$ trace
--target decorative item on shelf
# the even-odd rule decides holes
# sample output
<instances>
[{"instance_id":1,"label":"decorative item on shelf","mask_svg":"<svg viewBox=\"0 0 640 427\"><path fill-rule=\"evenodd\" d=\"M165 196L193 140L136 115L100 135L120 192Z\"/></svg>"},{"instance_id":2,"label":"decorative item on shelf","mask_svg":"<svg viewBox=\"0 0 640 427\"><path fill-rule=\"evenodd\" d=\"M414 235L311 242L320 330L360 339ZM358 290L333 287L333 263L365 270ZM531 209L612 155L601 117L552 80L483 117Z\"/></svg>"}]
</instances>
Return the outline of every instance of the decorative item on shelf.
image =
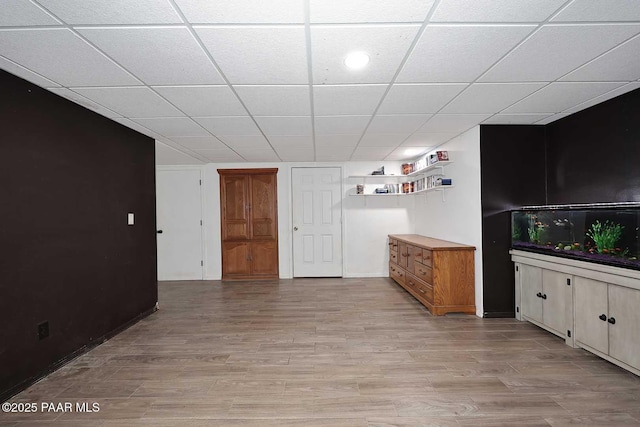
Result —
<instances>
[{"instance_id":1,"label":"decorative item on shelf","mask_svg":"<svg viewBox=\"0 0 640 427\"><path fill-rule=\"evenodd\" d=\"M413 165L409 163L404 163L406 164L402 164L401 169L402 167L402 174L404 175L411 174L409 173L413 172Z\"/></svg>"},{"instance_id":2,"label":"decorative item on shelf","mask_svg":"<svg viewBox=\"0 0 640 427\"><path fill-rule=\"evenodd\" d=\"M360 184L356 185L356 194L364 194L364 185Z\"/></svg>"},{"instance_id":3,"label":"decorative item on shelf","mask_svg":"<svg viewBox=\"0 0 640 427\"><path fill-rule=\"evenodd\" d=\"M452 180L449 178L437 178L435 185L436 186L443 186L452 185Z\"/></svg>"},{"instance_id":4,"label":"decorative item on shelf","mask_svg":"<svg viewBox=\"0 0 640 427\"><path fill-rule=\"evenodd\" d=\"M448 152L446 151L437 151L434 153L429 155L429 165L434 164L438 162L439 161L448 161L449 159Z\"/></svg>"},{"instance_id":5,"label":"decorative item on shelf","mask_svg":"<svg viewBox=\"0 0 640 427\"><path fill-rule=\"evenodd\" d=\"M385 188L389 191L387 192L393 194L400 192L398 190L398 184L385 184Z\"/></svg>"},{"instance_id":6,"label":"decorative item on shelf","mask_svg":"<svg viewBox=\"0 0 640 427\"><path fill-rule=\"evenodd\" d=\"M374 170L371 174L372 175L383 175L385 174L384 170L384 166L381 166L378 170Z\"/></svg>"},{"instance_id":7,"label":"decorative item on shelf","mask_svg":"<svg viewBox=\"0 0 640 427\"><path fill-rule=\"evenodd\" d=\"M425 189L425 178L421 178L421 179L416 180L414 186L414 191L421 191Z\"/></svg>"},{"instance_id":8,"label":"decorative item on shelf","mask_svg":"<svg viewBox=\"0 0 640 427\"><path fill-rule=\"evenodd\" d=\"M427 167L427 161L426 157L424 157L419 160L415 162L415 164L414 171L418 171L423 169Z\"/></svg>"},{"instance_id":9,"label":"decorative item on shelf","mask_svg":"<svg viewBox=\"0 0 640 427\"><path fill-rule=\"evenodd\" d=\"M385 187L380 187L382 188L376 188L375 190L375 194L387 194L389 193L389 189Z\"/></svg>"}]
</instances>

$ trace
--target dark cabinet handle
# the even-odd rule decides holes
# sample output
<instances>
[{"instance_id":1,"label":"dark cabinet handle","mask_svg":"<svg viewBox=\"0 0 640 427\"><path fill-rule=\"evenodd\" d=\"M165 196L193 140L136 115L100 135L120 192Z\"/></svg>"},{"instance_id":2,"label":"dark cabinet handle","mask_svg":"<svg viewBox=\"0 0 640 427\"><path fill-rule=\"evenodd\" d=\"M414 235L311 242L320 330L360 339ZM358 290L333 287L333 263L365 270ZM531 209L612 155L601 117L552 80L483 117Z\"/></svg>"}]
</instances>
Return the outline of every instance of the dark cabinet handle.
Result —
<instances>
[{"instance_id":1,"label":"dark cabinet handle","mask_svg":"<svg viewBox=\"0 0 640 427\"><path fill-rule=\"evenodd\" d=\"M605 314L601 314L599 317L600 320L605 321L607 320L607 316Z\"/></svg>"},{"instance_id":2,"label":"dark cabinet handle","mask_svg":"<svg viewBox=\"0 0 640 427\"><path fill-rule=\"evenodd\" d=\"M157 234L162 234L163 232L163 230L157 230Z\"/></svg>"},{"instance_id":3,"label":"dark cabinet handle","mask_svg":"<svg viewBox=\"0 0 640 427\"><path fill-rule=\"evenodd\" d=\"M614 317L610 317L607 321L608 321L608 323L612 324L612 325L616 323L616 321Z\"/></svg>"},{"instance_id":4,"label":"dark cabinet handle","mask_svg":"<svg viewBox=\"0 0 640 427\"><path fill-rule=\"evenodd\" d=\"M539 291L536 295L537 297L542 298L542 293L540 292Z\"/></svg>"},{"instance_id":5,"label":"dark cabinet handle","mask_svg":"<svg viewBox=\"0 0 640 427\"><path fill-rule=\"evenodd\" d=\"M547 299L547 295L546 294L542 294L541 298L545 300Z\"/></svg>"}]
</instances>

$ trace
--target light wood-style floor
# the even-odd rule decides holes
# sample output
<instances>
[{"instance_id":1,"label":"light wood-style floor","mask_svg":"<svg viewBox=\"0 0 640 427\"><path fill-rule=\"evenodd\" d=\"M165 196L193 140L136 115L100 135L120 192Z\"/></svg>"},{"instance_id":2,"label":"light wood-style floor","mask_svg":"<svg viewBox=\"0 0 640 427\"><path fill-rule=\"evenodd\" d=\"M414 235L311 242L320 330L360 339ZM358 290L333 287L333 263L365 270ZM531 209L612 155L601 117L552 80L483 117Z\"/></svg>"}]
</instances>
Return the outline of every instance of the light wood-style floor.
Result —
<instances>
[{"instance_id":1,"label":"light wood-style floor","mask_svg":"<svg viewBox=\"0 0 640 427\"><path fill-rule=\"evenodd\" d=\"M388 278L369 279L303 279L265 283L167 282L159 284L161 310L12 398L11 402L99 402L98 413L70 413L0 414L0 425L129 426L133 425L164 426L332 427L433 426L640 426L640 378L582 350L569 348L559 339L531 325L511 319L482 319L461 314L435 318Z\"/></svg>"}]
</instances>

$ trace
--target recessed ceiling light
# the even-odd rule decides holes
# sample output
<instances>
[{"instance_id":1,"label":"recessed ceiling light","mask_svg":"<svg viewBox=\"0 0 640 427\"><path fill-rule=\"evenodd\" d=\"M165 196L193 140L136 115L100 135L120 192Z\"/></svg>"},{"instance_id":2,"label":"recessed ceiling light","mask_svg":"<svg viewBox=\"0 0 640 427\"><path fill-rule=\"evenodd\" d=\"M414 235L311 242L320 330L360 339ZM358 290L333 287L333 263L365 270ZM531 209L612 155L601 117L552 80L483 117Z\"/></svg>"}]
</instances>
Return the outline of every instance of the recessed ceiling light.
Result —
<instances>
[{"instance_id":1,"label":"recessed ceiling light","mask_svg":"<svg viewBox=\"0 0 640 427\"><path fill-rule=\"evenodd\" d=\"M367 53L360 51L356 51L358 52L353 52L347 55L344 62L347 67L353 70L361 69L369 63L370 59L369 55Z\"/></svg>"}]
</instances>

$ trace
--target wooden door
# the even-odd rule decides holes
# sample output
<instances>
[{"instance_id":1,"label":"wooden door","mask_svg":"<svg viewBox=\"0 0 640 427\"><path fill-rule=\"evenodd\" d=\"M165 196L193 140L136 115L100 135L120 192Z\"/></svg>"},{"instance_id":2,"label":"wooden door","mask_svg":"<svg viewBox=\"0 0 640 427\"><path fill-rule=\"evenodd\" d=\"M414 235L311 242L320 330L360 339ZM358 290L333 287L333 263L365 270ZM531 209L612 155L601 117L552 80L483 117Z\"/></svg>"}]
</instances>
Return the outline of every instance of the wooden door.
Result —
<instances>
[{"instance_id":1,"label":"wooden door","mask_svg":"<svg viewBox=\"0 0 640 427\"><path fill-rule=\"evenodd\" d=\"M566 330L565 321L566 317L565 290L567 286L567 280L570 276L565 274L549 270L542 270L543 315L543 323L556 331L566 337Z\"/></svg>"},{"instance_id":2,"label":"wooden door","mask_svg":"<svg viewBox=\"0 0 640 427\"><path fill-rule=\"evenodd\" d=\"M520 272L521 293L522 307L522 314L528 318L542 323L542 305L543 299L537 295L542 293L542 268L534 267L527 265L520 265Z\"/></svg>"},{"instance_id":3,"label":"wooden door","mask_svg":"<svg viewBox=\"0 0 640 427\"><path fill-rule=\"evenodd\" d=\"M222 240L225 241L245 239L249 239L250 234L248 213L249 211L249 176L245 175L221 175L221 204L222 226Z\"/></svg>"},{"instance_id":4,"label":"wooden door","mask_svg":"<svg viewBox=\"0 0 640 427\"><path fill-rule=\"evenodd\" d=\"M222 249L223 279L226 276L251 276L251 269L250 246L249 242L222 242Z\"/></svg>"},{"instance_id":5,"label":"wooden door","mask_svg":"<svg viewBox=\"0 0 640 427\"><path fill-rule=\"evenodd\" d=\"M609 317L608 322L609 334L609 355L637 369L640 369L640 312L637 307L640 307L640 291L620 286L608 285L609 311ZM616 323L609 323L614 319Z\"/></svg>"},{"instance_id":6,"label":"wooden door","mask_svg":"<svg viewBox=\"0 0 640 427\"><path fill-rule=\"evenodd\" d=\"M278 272L278 249L275 240L269 241L255 241L251 242L251 251L250 255L251 263L251 274L254 276L277 276Z\"/></svg>"},{"instance_id":7,"label":"wooden door","mask_svg":"<svg viewBox=\"0 0 640 427\"><path fill-rule=\"evenodd\" d=\"M575 277L574 282L575 332L575 340L578 345L581 343L605 354L608 354L609 345L607 317L608 319L608 292L606 283L580 277Z\"/></svg>"}]
</instances>

